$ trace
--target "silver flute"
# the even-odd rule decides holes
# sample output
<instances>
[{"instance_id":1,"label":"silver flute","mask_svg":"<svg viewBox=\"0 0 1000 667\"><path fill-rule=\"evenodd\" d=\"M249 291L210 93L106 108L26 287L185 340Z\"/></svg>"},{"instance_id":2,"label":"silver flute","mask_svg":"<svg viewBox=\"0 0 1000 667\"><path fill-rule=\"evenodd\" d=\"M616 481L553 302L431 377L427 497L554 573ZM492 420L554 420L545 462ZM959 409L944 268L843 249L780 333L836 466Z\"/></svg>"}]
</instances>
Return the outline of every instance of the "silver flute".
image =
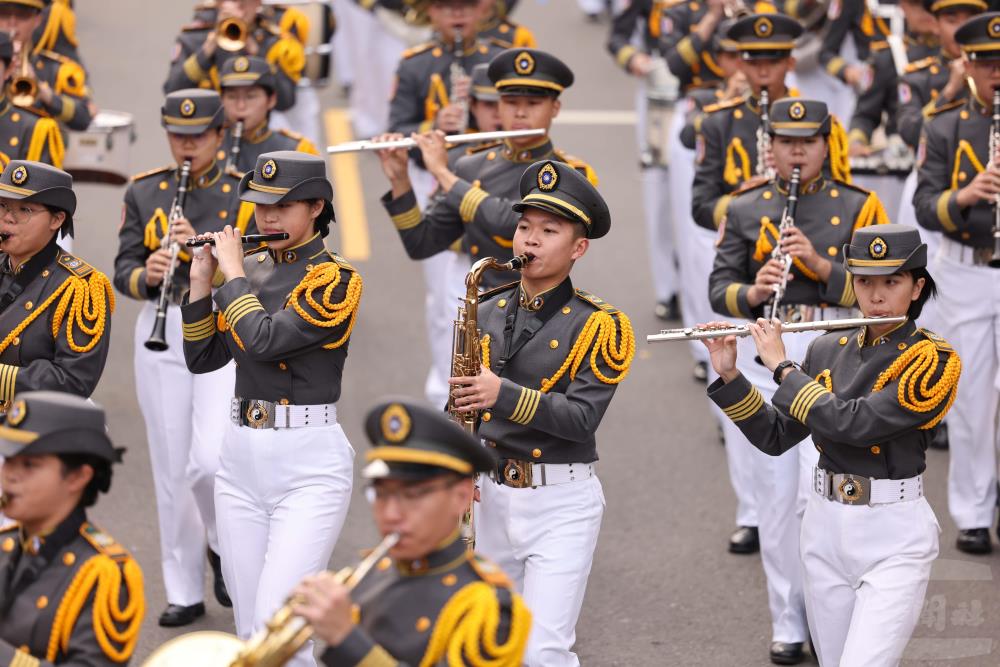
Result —
<instances>
[{"instance_id":1,"label":"silver flute","mask_svg":"<svg viewBox=\"0 0 1000 667\"><path fill-rule=\"evenodd\" d=\"M745 337L751 334L748 324L723 328L696 327L662 330L657 334L647 335L646 342L655 342L711 339L729 336ZM851 329L866 326L884 324L901 324L907 320L907 316L897 316L893 317L865 318L852 318L793 323L789 322L782 324L782 332L798 333L817 330L828 330Z\"/></svg>"},{"instance_id":2,"label":"silver flute","mask_svg":"<svg viewBox=\"0 0 1000 667\"><path fill-rule=\"evenodd\" d=\"M449 135L445 137L446 143L451 144L476 143L495 140L546 135L546 130L541 128L533 129L469 133ZM416 148L417 142L411 137L397 140L381 142L366 140L347 142L327 147L327 153L332 154L400 148Z\"/></svg>"}]
</instances>

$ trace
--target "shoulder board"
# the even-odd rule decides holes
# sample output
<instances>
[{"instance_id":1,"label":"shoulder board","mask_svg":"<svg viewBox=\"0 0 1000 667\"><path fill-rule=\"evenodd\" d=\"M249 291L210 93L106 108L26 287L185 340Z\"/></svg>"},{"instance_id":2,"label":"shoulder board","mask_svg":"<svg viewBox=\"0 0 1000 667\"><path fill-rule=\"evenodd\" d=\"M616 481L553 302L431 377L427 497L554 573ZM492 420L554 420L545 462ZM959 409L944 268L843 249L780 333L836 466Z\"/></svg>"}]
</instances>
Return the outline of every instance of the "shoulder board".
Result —
<instances>
[{"instance_id":1,"label":"shoulder board","mask_svg":"<svg viewBox=\"0 0 1000 667\"><path fill-rule=\"evenodd\" d=\"M586 177L593 186L597 187L600 182L595 171L588 163L581 159L558 149L553 149L556 156L565 163L571 166Z\"/></svg>"},{"instance_id":2,"label":"shoulder board","mask_svg":"<svg viewBox=\"0 0 1000 667\"><path fill-rule=\"evenodd\" d=\"M250 249L244 250L244 257L248 257L256 254L267 249L268 247L266 243L262 243L256 247Z\"/></svg>"},{"instance_id":3,"label":"shoulder board","mask_svg":"<svg viewBox=\"0 0 1000 667\"><path fill-rule=\"evenodd\" d=\"M327 249L326 253L329 257L331 261L335 263L342 268L352 271L352 272L357 273L357 270L346 259L331 251Z\"/></svg>"},{"instance_id":4,"label":"shoulder board","mask_svg":"<svg viewBox=\"0 0 1000 667\"><path fill-rule=\"evenodd\" d=\"M500 147L503 143L502 139L497 141L481 143L468 148L466 154L470 155L478 153L488 149Z\"/></svg>"},{"instance_id":5,"label":"shoulder board","mask_svg":"<svg viewBox=\"0 0 1000 667\"><path fill-rule=\"evenodd\" d=\"M618 309L597 296L580 289L576 289L575 294L578 298L588 303L598 309L613 315L619 313Z\"/></svg>"},{"instance_id":6,"label":"shoulder board","mask_svg":"<svg viewBox=\"0 0 1000 667\"><path fill-rule=\"evenodd\" d=\"M510 290L514 289L519 283L519 281L514 281L482 292L479 296L479 301L482 302Z\"/></svg>"},{"instance_id":7,"label":"shoulder board","mask_svg":"<svg viewBox=\"0 0 1000 667\"><path fill-rule=\"evenodd\" d=\"M299 133L289 129L285 128L279 128L278 131L279 133L289 137L298 141L300 141L306 138L305 136Z\"/></svg>"},{"instance_id":8,"label":"shoulder board","mask_svg":"<svg viewBox=\"0 0 1000 667\"><path fill-rule=\"evenodd\" d=\"M928 117L939 115L947 111L950 111L962 106L966 103L967 99L965 97L945 104L928 112Z\"/></svg>"},{"instance_id":9,"label":"shoulder board","mask_svg":"<svg viewBox=\"0 0 1000 667\"><path fill-rule=\"evenodd\" d=\"M920 327L917 331L935 345L939 351L950 353L954 351L953 347L942 337L929 330Z\"/></svg>"},{"instance_id":10,"label":"shoulder board","mask_svg":"<svg viewBox=\"0 0 1000 667\"><path fill-rule=\"evenodd\" d=\"M910 63L905 66L905 73L912 73L928 67L935 63L936 58L933 55Z\"/></svg>"},{"instance_id":11,"label":"shoulder board","mask_svg":"<svg viewBox=\"0 0 1000 667\"><path fill-rule=\"evenodd\" d=\"M207 31L213 29L215 26L203 21L196 21L184 25L181 29L181 32Z\"/></svg>"},{"instance_id":12,"label":"shoulder board","mask_svg":"<svg viewBox=\"0 0 1000 667\"><path fill-rule=\"evenodd\" d=\"M71 58L50 50L43 50L45 49L39 51L37 55L48 59L62 63L67 62L73 62Z\"/></svg>"},{"instance_id":13,"label":"shoulder board","mask_svg":"<svg viewBox=\"0 0 1000 667\"><path fill-rule=\"evenodd\" d=\"M424 52L428 51L436 45L434 41L430 41L410 48L403 52L402 57L405 60Z\"/></svg>"},{"instance_id":14,"label":"shoulder board","mask_svg":"<svg viewBox=\"0 0 1000 667\"><path fill-rule=\"evenodd\" d=\"M869 48L873 51L880 51L889 48L889 45L887 41L882 40L880 41L872 42Z\"/></svg>"},{"instance_id":15,"label":"shoulder board","mask_svg":"<svg viewBox=\"0 0 1000 667\"><path fill-rule=\"evenodd\" d=\"M488 45L489 44L495 46L505 50L511 47L511 42L495 37L489 36L486 41Z\"/></svg>"},{"instance_id":16,"label":"shoulder board","mask_svg":"<svg viewBox=\"0 0 1000 667\"><path fill-rule=\"evenodd\" d=\"M738 96L716 103L705 106L703 110L706 113L711 113L739 106L744 103L746 97Z\"/></svg>"},{"instance_id":17,"label":"shoulder board","mask_svg":"<svg viewBox=\"0 0 1000 667\"><path fill-rule=\"evenodd\" d=\"M93 272L95 269L87 263L71 254L65 252L61 252L57 262L62 267L77 277L85 277Z\"/></svg>"},{"instance_id":18,"label":"shoulder board","mask_svg":"<svg viewBox=\"0 0 1000 667\"><path fill-rule=\"evenodd\" d=\"M852 183L848 183L840 180L835 179L831 179L837 186L839 188L844 188L855 191L862 194L866 196L870 195L872 191L864 188L858 185Z\"/></svg>"},{"instance_id":19,"label":"shoulder board","mask_svg":"<svg viewBox=\"0 0 1000 667\"><path fill-rule=\"evenodd\" d=\"M167 165L160 167L136 174L131 179L132 182L138 181L153 176L165 173L174 169L174 165Z\"/></svg>"},{"instance_id":20,"label":"shoulder board","mask_svg":"<svg viewBox=\"0 0 1000 667\"><path fill-rule=\"evenodd\" d=\"M469 557L470 565L479 577L485 582L497 587L503 587L508 588L512 586L510 580L507 576L498 566L488 559L478 554L474 554Z\"/></svg>"},{"instance_id":21,"label":"shoulder board","mask_svg":"<svg viewBox=\"0 0 1000 667\"><path fill-rule=\"evenodd\" d=\"M665 9L673 8L673 7L684 4L688 0L667 0L661 4L662 8Z\"/></svg>"},{"instance_id":22,"label":"shoulder board","mask_svg":"<svg viewBox=\"0 0 1000 667\"><path fill-rule=\"evenodd\" d=\"M285 36L279 24L277 24L271 21L258 16L256 27L261 29L275 36Z\"/></svg>"},{"instance_id":23,"label":"shoulder board","mask_svg":"<svg viewBox=\"0 0 1000 667\"><path fill-rule=\"evenodd\" d=\"M128 560L132 557L126 549L122 546L111 536L86 521L80 528L80 533L97 552L105 555L117 561L123 561Z\"/></svg>"},{"instance_id":24,"label":"shoulder board","mask_svg":"<svg viewBox=\"0 0 1000 667\"><path fill-rule=\"evenodd\" d=\"M770 182L766 182L757 184L747 183L742 184L737 190L732 193L732 196L738 196L755 191L770 185Z\"/></svg>"}]
</instances>

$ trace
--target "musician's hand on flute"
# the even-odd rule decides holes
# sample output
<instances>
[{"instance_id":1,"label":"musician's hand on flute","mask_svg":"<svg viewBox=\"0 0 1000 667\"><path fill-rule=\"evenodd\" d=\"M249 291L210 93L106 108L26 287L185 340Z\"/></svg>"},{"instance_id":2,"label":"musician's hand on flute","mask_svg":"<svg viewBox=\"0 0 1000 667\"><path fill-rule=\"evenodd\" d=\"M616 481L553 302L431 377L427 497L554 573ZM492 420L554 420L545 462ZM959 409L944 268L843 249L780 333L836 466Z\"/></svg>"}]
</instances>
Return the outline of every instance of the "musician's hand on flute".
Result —
<instances>
[{"instance_id":1,"label":"musician's hand on flute","mask_svg":"<svg viewBox=\"0 0 1000 667\"><path fill-rule=\"evenodd\" d=\"M457 181L457 177L450 171L448 161L447 145L445 141L445 134L439 130L411 135L420 149L426 170L437 180L442 191L447 192L452 188Z\"/></svg>"},{"instance_id":2,"label":"musician's hand on flute","mask_svg":"<svg viewBox=\"0 0 1000 667\"><path fill-rule=\"evenodd\" d=\"M155 287L161 284L166 274L170 269L171 252L167 249L160 248L155 251L147 258L145 268L146 269L145 280L147 287Z\"/></svg>"},{"instance_id":3,"label":"musician's hand on flute","mask_svg":"<svg viewBox=\"0 0 1000 667\"><path fill-rule=\"evenodd\" d=\"M736 367L737 355L737 336L726 336L722 338L701 339L709 352L711 365L716 372L726 384L737 378L740 374ZM697 328L715 329L720 328L731 328L731 324L724 322L717 321L704 324L697 324Z\"/></svg>"},{"instance_id":4,"label":"musician's hand on flute","mask_svg":"<svg viewBox=\"0 0 1000 667\"><path fill-rule=\"evenodd\" d=\"M304 579L294 590L292 596L292 611L310 624L317 636L330 646L336 646L342 643L352 631L355 625L352 616L352 602L348 588L337 580L331 572L324 572Z\"/></svg>"},{"instance_id":5,"label":"musician's hand on flute","mask_svg":"<svg viewBox=\"0 0 1000 667\"><path fill-rule=\"evenodd\" d=\"M832 270L832 265L830 261L819 254L811 242L801 229L794 226L784 231L781 241L782 251L802 261L806 267L817 274L820 282L827 282Z\"/></svg>"},{"instance_id":6,"label":"musician's hand on flute","mask_svg":"<svg viewBox=\"0 0 1000 667\"><path fill-rule=\"evenodd\" d=\"M383 172L391 185L393 198L398 197L413 189L409 178L408 169L408 151L404 148L390 148L375 151L380 161ZM373 138L372 143L380 143L400 140L404 138L401 133L384 133Z\"/></svg>"},{"instance_id":7,"label":"musician's hand on flute","mask_svg":"<svg viewBox=\"0 0 1000 667\"><path fill-rule=\"evenodd\" d=\"M454 404L459 412L469 412L491 408L496 404L501 386L501 379L488 368L482 365L480 375L465 377L451 377L448 381L451 386L451 394L454 399Z\"/></svg>"},{"instance_id":8,"label":"musician's hand on flute","mask_svg":"<svg viewBox=\"0 0 1000 667\"><path fill-rule=\"evenodd\" d=\"M774 293L775 286L781 282L783 277L783 265L778 259L769 259L756 274L754 283L749 289L747 295L748 304L752 308L756 307L770 299ZM790 273L787 279L792 280L794 276Z\"/></svg>"},{"instance_id":9,"label":"musician's hand on flute","mask_svg":"<svg viewBox=\"0 0 1000 667\"><path fill-rule=\"evenodd\" d=\"M212 246L207 245L192 249L192 259L190 273L190 282L189 301L194 302L211 295L212 285L218 264L212 252ZM198 238L211 238L212 234L202 234Z\"/></svg>"},{"instance_id":10,"label":"musician's hand on flute","mask_svg":"<svg viewBox=\"0 0 1000 667\"><path fill-rule=\"evenodd\" d=\"M244 254L240 231L235 229L231 226L227 225L221 232L217 232L212 235L215 243L216 255L219 267L227 282L245 276L243 265Z\"/></svg>"},{"instance_id":11,"label":"musician's hand on flute","mask_svg":"<svg viewBox=\"0 0 1000 667\"><path fill-rule=\"evenodd\" d=\"M787 356L781 335L782 331L782 324L779 319L768 320L761 317L755 322L748 325L751 335L754 340L758 354L763 364L772 372L781 361L786 360Z\"/></svg>"}]
</instances>

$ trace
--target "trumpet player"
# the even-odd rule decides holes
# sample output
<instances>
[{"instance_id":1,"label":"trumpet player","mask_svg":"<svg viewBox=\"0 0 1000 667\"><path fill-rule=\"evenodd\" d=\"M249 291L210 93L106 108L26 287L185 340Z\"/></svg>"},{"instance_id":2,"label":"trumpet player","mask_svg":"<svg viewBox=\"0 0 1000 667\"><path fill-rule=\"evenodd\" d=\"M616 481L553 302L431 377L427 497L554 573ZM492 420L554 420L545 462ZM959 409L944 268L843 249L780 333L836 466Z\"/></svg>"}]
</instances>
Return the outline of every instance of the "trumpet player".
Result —
<instances>
[{"instance_id":1,"label":"trumpet player","mask_svg":"<svg viewBox=\"0 0 1000 667\"><path fill-rule=\"evenodd\" d=\"M175 164L135 175L125 192L113 283L120 294L143 303L135 328L134 367L138 403L145 422L157 503L163 575L167 606L158 619L162 627L187 625L203 614L206 549L213 568L215 596L222 605L230 604L219 565L213 490L220 442L225 429L229 408L228 395L235 379L232 365L211 374L191 376L183 362L181 300L189 285L190 256L183 252L172 266L170 243L183 243L192 236L234 224L242 231L252 227L252 206L241 206L236 194L239 178L223 172L215 159L222 142L223 107L217 92L192 88L168 94L161 109L161 120ZM156 322L161 284L172 271L171 293L166 296L165 351L153 351L144 346ZM175 211L182 184L186 188L183 210ZM182 183L183 165L190 164L188 182Z\"/></svg>"},{"instance_id":2,"label":"trumpet player","mask_svg":"<svg viewBox=\"0 0 1000 667\"><path fill-rule=\"evenodd\" d=\"M370 481L368 493L379 534L401 536L386 558L351 591L332 572L306 578L295 590L293 611L306 619L327 646L320 658L329 667L356 665L490 664L499 667L521 667L532 615L506 575L492 561L468 551L458 528L463 514L473 500L475 474L485 474L496 468L492 454L439 411L404 399L385 399L367 413L365 431L371 445L362 475ZM464 658L458 662L445 657L456 652Z\"/></svg>"},{"instance_id":3,"label":"trumpet player","mask_svg":"<svg viewBox=\"0 0 1000 667\"><path fill-rule=\"evenodd\" d=\"M592 241L610 232L610 213L602 196L586 177L569 164L547 158L532 164L519 179L520 200L512 207L520 216L513 237L514 253L529 256L518 281L482 293L477 317L482 333L483 362L480 375L450 378L456 411L479 414L478 435L500 460L480 484L481 503L476 509L476 544L479 551L496 562L510 577L532 611L534 621L524 661L530 667L559 667L580 665L572 648L605 506L602 487L596 471L597 451L596 432L620 382L628 375L636 346L629 317L602 299L575 287L569 275L575 264L585 256Z\"/></svg>"},{"instance_id":4,"label":"trumpet player","mask_svg":"<svg viewBox=\"0 0 1000 667\"><path fill-rule=\"evenodd\" d=\"M20 159L43 162L61 168L64 156L63 145L58 125L53 119L40 115L33 110L14 108L9 98L7 84L16 73L13 63L13 47L8 33L0 32L0 77L3 87L0 91L0 145L3 149L0 153L0 169L13 159Z\"/></svg>"},{"instance_id":5,"label":"trumpet player","mask_svg":"<svg viewBox=\"0 0 1000 667\"><path fill-rule=\"evenodd\" d=\"M996 384L1000 354L1000 297L997 293L1000 260L998 202L1000 194L1000 110L997 98L1000 85L1000 13L988 12L969 19L955 32L955 40L962 49L964 70L970 82L969 98L955 108L943 107L925 121L918 154L918 181L913 203L920 226L943 235L932 268L939 281L938 326L964 360L966 369L953 410L948 417L950 447L949 510L958 528L957 548L967 553L982 554L992 551L990 532L996 518L997 488L997 451L1000 439L996 420L1000 393Z\"/></svg>"},{"instance_id":6,"label":"trumpet player","mask_svg":"<svg viewBox=\"0 0 1000 667\"><path fill-rule=\"evenodd\" d=\"M281 150L291 150L318 155L317 147L302 135L285 129L272 129L270 122L271 113L277 104L277 72L274 66L261 57L253 56L237 56L227 59L223 65L220 74L221 99L225 112L225 129L223 141L218 153L218 160L222 169L233 170L240 176L253 168L260 154Z\"/></svg>"},{"instance_id":7,"label":"trumpet player","mask_svg":"<svg viewBox=\"0 0 1000 667\"><path fill-rule=\"evenodd\" d=\"M715 312L750 319L772 312L774 299L781 299L775 315L784 322L847 318L857 302L844 265L836 261L854 230L888 221L876 195L823 175L832 121L825 102L787 98L773 102L768 126L777 174L775 180L738 191L731 200L720 227L715 261L709 282L709 296ZM803 660L803 645L808 637L800 567L798 534L801 526L798 502L800 479L808 480L816 458L811 449L790 447L782 456L765 456L756 451L739 430L739 421L727 419L724 423L727 456L732 474L748 475L756 503L761 557L766 577L772 624L771 659L775 664L794 664ZM766 398L773 392L770 372L755 362L751 338L740 340L739 371ZM803 360L808 342L817 335L805 334L788 339L790 359Z\"/></svg>"},{"instance_id":8,"label":"trumpet player","mask_svg":"<svg viewBox=\"0 0 1000 667\"><path fill-rule=\"evenodd\" d=\"M196 21L184 27L176 41L167 78L163 86L165 94L184 88L204 87L219 90L219 74L225 61L235 55L260 56L275 66L276 109L280 111L290 109L296 102L296 86L303 73L305 58L303 44L292 34L284 31L261 15L262 0L219 0L215 10L216 23Z\"/></svg>"},{"instance_id":9,"label":"trumpet player","mask_svg":"<svg viewBox=\"0 0 1000 667\"><path fill-rule=\"evenodd\" d=\"M93 119L93 108L87 83L87 73L80 63L64 55L32 46L33 33L42 25L43 0L3 0L0 4L0 29L10 34L14 49L14 60L18 73L23 79L34 82L37 87L36 93L27 96L19 105L40 112L53 118L70 130L86 130Z\"/></svg>"},{"instance_id":10,"label":"trumpet player","mask_svg":"<svg viewBox=\"0 0 1000 667\"><path fill-rule=\"evenodd\" d=\"M933 562L939 552L937 520L922 491L925 456L933 428L951 408L963 363L947 340L915 324L923 306L934 293L934 282L926 268L926 248L915 228L899 225L861 227L838 254L864 317L908 316L901 324L872 325L850 331L828 333L813 340L800 364L786 346L792 337L782 337L781 322L762 318L749 325L758 357L777 386L770 401L739 369L743 352L732 337L707 341L719 379L709 387L709 395L762 454L781 458L809 436L820 455L811 475L800 543L805 599L813 647L820 665L897 666L919 618Z\"/></svg>"}]
</instances>

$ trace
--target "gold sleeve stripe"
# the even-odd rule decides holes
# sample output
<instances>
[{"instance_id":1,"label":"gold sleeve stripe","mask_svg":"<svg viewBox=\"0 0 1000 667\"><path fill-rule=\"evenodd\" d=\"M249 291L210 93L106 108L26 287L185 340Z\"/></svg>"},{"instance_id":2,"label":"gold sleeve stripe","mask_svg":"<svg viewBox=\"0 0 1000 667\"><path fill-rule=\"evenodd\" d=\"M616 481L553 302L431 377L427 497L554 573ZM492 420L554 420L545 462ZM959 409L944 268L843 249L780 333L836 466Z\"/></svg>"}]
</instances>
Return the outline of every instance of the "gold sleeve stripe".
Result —
<instances>
[{"instance_id":1,"label":"gold sleeve stripe","mask_svg":"<svg viewBox=\"0 0 1000 667\"><path fill-rule=\"evenodd\" d=\"M63 104L61 113L56 117L60 122L67 123L74 117L76 110L76 104L74 100L68 96L62 94L61 99Z\"/></svg>"},{"instance_id":2,"label":"gold sleeve stripe","mask_svg":"<svg viewBox=\"0 0 1000 667\"><path fill-rule=\"evenodd\" d=\"M15 393L16 377L19 370L18 366L6 364L0 364L0 400L5 405L9 405L13 398Z\"/></svg>"},{"instance_id":3,"label":"gold sleeve stripe","mask_svg":"<svg viewBox=\"0 0 1000 667\"><path fill-rule=\"evenodd\" d=\"M829 61L826 67L826 71L833 76L838 76L840 72L846 65L846 61L840 57L836 57Z\"/></svg>"},{"instance_id":4,"label":"gold sleeve stripe","mask_svg":"<svg viewBox=\"0 0 1000 667\"><path fill-rule=\"evenodd\" d=\"M540 400L541 392L523 387L515 410L509 419L522 425L527 425L533 418Z\"/></svg>"},{"instance_id":5,"label":"gold sleeve stripe","mask_svg":"<svg viewBox=\"0 0 1000 667\"><path fill-rule=\"evenodd\" d=\"M202 69L197 60L197 54L193 54L184 62L183 69L187 77L194 82L199 83L207 77L205 71Z\"/></svg>"},{"instance_id":6,"label":"gold sleeve stripe","mask_svg":"<svg viewBox=\"0 0 1000 667\"><path fill-rule=\"evenodd\" d=\"M377 645L371 649L359 663L355 667L397 667L399 664L385 649Z\"/></svg>"},{"instance_id":7,"label":"gold sleeve stripe","mask_svg":"<svg viewBox=\"0 0 1000 667\"><path fill-rule=\"evenodd\" d=\"M804 386L797 394L791 405L790 411L791 415L802 423L806 425L806 418L811 407L820 394L829 393L823 386L814 381Z\"/></svg>"},{"instance_id":8,"label":"gold sleeve stripe","mask_svg":"<svg viewBox=\"0 0 1000 667\"><path fill-rule=\"evenodd\" d=\"M467 191L460 204L459 210L460 216L463 222L468 223L472 222L480 204L488 197L488 193L475 185Z\"/></svg>"},{"instance_id":9,"label":"gold sleeve stripe","mask_svg":"<svg viewBox=\"0 0 1000 667\"><path fill-rule=\"evenodd\" d=\"M713 210L713 221L716 228L718 228L723 218L726 215L731 198L731 195L723 195L717 202Z\"/></svg>"},{"instance_id":10,"label":"gold sleeve stripe","mask_svg":"<svg viewBox=\"0 0 1000 667\"><path fill-rule=\"evenodd\" d=\"M411 229L419 225L421 221L421 213L419 207L415 206L404 213L390 216L396 228L401 231Z\"/></svg>"},{"instance_id":11,"label":"gold sleeve stripe","mask_svg":"<svg viewBox=\"0 0 1000 667\"><path fill-rule=\"evenodd\" d=\"M216 333L216 319L214 315L209 315L201 321L183 324L183 336L185 341L196 342L211 337Z\"/></svg>"},{"instance_id":12,"label":"gold sleeve stripe","mask_svg":"<svg viewBox=\"0 0 1000 667\"><path fill-rule=\"evenodd\" d=\"M810 411L812 407L819 398L825 394L831 393L823 387L822 391L812 394L810 398L806 401L804 403L800 410L801 412L801 422L805 425Z\"/></svg>"},{"instance_id":13,"label":"gold sleeve stripe","mask_svg":"<svg viewBox=\"0 0 1000 667\"><path fill-rule=\"evenodd\" d=\"M254 311L264 309L255 295L248 294L240 297L233 301L225 311L224 316L230 327L234 327L239 320L247 314Z\"/></svg>"},{"instance_id":14,"label":"gold sleeve stripe","mask_svg":"<svg viewBox=\"0 0 1000 667\"><path fill-rule=\"evenodd\" d=\"M937 107L937 99L931 99L922 109L922 114L924 121L930 118Z\"/></svg>"},{"instance_id":15,"label":"gold sleeve stripe","mask_svg":"<svg viewBox=\"0 0 1000 667\"><path fill-rule=\"evenodd\" d=\"M142 296L139 290L139 281L145 268L141 267L135 267L132 271L129 277L129 281L128 286L130 294L137 299L142 299Z\"/></svg>"},{"instance_id":16,"label":"gold sleeve stripe","mask_svg":"<svg viewBox=\"0 0 1000 667\"><path fill-rule=\"evenodd\" d=\"M945 190L938 198L936 207L939 220L942 226L946 231L954 233L958 231L956 226L952 220L948 211L948 204L953 190Z\"/></svg>"},{"instance_id":17,"label":"gold sleeve stripe","mask_svg":"<svg viewBox=\"0 0 1000 667\"><path fill-rule=\"evenodd\" d=\"M9 667L38 667L40 663L39 659L33 657L25 652L20 650L15 651L14 655L9 664Z\"/></svg>"},{"instance_id":18,"label":"gold sleeve stripe","mask_svg":"<svg viewBox=\"0 0 1000 667\"><path fill-rule=\"evenodd\" d=\"M739 422L749 418L758 412L764 404L763 396L757 388L753 387L748 395L739 402L728 408L724 409L724 413L734 422Z\"/></svg>"},{"instance_id":19,"label":"gold sleeve stripe","mask_svg":"<svg viewBox=\"0 0 1000 667\"><path fill-rule=\"evenodd\" d=\"M634 46L628 45L621 48L616 55L616 61L620 67L627 67L628 63L631 58L637 51L637 50Z\"/></svg>"},{"instance_id":20,"label":"gold sleeve stripe","mask_svg":"<svg viewBox=\"0 0 1000 667\"><path fill-rule=\"evenodd\" d=\"M690 66L698 62L699 58L697 53L695 51L690 36L686 36L677 43L677 51L684 61L684 62Z\"/></svg>"},{"instance_id":21,"label":"gold sleeve stripe","mask_svg":"<svg viewBox=\"0 0 1000 667\"><path fill-rule=\"evenodd\" d=\"M741 317L742 313L740 312L738 298L740 289L743 285L739 283L732 283L727 287L725 295L726 308L733 317Z\"/></svg>"}]
</instances>

